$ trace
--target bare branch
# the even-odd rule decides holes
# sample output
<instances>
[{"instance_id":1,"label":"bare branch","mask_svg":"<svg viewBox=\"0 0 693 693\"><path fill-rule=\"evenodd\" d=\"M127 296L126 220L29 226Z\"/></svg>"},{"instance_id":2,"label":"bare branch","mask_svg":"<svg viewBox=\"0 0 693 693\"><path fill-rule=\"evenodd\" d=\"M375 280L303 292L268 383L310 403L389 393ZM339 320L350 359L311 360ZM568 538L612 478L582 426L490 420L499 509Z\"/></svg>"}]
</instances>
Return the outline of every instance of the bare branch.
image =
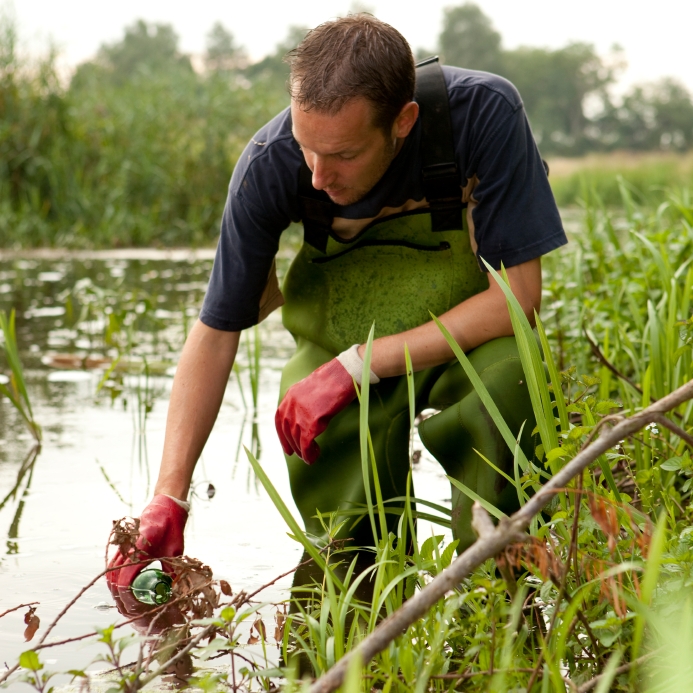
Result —
<instances>
[{"instance_id":1,"label":"bare branch","mask_svg":"<svg viewBox=\"0 0 693 693\"><path fill-rule=\"evenodd\" d=\"M10 613L18 610L22 608L27 607L38 604L40 604L40 602L29 602L31 603L21 604L19 605L9 609L1 613L0 614L0 618L1 618Z\"/></svg>"},{"instance_id":2,"label":"bare branch","mask_svg":"<svg viewBox=\"0 0 693 693\"><path fill-rule=\"evenodd\" d=\"M599 347L592 337L591 333L583 325L583 333L589 344L593 354L598 360L601 363L609 370L620 379L627 383L642 396L643 393L642 389L634 382L624 374L622 373L610 362L607 359L601 351Z\"/></svg>"}]
</instances>

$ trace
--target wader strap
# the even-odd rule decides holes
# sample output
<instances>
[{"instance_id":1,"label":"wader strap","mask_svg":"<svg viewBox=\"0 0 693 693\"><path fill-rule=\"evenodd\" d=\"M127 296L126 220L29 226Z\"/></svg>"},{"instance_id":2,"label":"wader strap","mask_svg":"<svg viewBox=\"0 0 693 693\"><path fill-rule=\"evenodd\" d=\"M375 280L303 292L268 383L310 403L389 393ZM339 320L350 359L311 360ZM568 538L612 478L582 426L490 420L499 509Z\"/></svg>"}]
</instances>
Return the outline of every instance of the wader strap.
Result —
<instances>
[{"instance_id":1,"label":"wader strap","mask_svg":"<svg viewBox=\"0 0 693 693\"><path fill-rule=\"evenodd\" d=\"M416 93L415 98L419 105L422 128L423 187L425 196L430 206L432 231L462 230L463 226L460 175L455 161L452 131L447 90L438 58L434 57L417 65ZM304 231L304 241L324 254L334 218L334 206L327 194L314 188L312 184L312 174L304 160L300 168L298 191L299 204Z\"/></svg>"},{"instance_id":2,"label":"wader strap","mask_svg":"<svg viewBox=\"0 0 693 693\"><path fill-rule=\"evenodd\" d=\"M301 165L299 176L298 195L301 217L304 228L304 242L323 253L326 252L328 237L331 230L334 216L333 204L326 193L315 189L312 184L312 173L304 160Z\"/></svg>"},{"instance_id":3,"label":"wader strap","mask_svg":"<svg viewBox=\"0 0 693 693\"><path fill-rule=\"evenodd\" d=\"M419 105L422 130L423 187L426 198L429 203L433 231L459 230L463 228L460 176L455 159L448 96L442 70L437 56L417 64L415 99Z\"/></svg>"}]
</instances>

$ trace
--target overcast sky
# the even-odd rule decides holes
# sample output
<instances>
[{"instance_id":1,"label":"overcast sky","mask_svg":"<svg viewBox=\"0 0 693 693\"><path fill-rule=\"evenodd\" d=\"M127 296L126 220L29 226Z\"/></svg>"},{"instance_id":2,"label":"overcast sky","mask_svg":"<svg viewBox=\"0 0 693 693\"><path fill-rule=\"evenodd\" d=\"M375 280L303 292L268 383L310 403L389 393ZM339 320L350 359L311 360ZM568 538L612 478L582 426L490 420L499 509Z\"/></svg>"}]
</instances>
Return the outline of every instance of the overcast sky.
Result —
<instances>
[{"instance_id":1,"label":"overcast sky","mask_svg":"<svg viewBox=\"0 0 693 693\"><path fill-rule=\"evenodd\" d=\"M201 0L186 3L175 0L119 0L108 2L88 0L4 0L5 7L13 8L22 40L35 51L50 37L56 42L66 63L73 65L90 58L101 44L119 39L125 26L140 18L153 22L171 23L180 37L182 51L199 54L204 50L205 36L215 21L221 21L255 60L267 54L285 37L289 24L311 26L347 12L353 5L351 0L250 0L243 1ZM623 85L656 79L665 75L676 76L693 91L693 57L691 53L691 28L693 24L693 3L688 0L660 0L656 2L608 0L481 0L479 4L500 32L506 49L522 45L561 47L571 40L593 43L601 53L607 53L615 42L623 47L629 66L623 77ZM373 10L375 15L399 29L414 47L434 48L441 28L443 7L458 4L447 0L365 0L360 4Z\"/></svg>"}]
</instances>

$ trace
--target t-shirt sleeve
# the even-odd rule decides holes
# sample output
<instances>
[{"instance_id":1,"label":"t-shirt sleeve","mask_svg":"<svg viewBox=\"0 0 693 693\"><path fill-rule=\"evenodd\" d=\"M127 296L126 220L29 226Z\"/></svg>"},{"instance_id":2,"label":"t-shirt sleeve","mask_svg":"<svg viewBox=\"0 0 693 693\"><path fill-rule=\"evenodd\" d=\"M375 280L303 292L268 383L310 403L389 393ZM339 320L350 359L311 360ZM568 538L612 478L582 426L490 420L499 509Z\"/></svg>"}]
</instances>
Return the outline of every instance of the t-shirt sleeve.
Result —
<instances>
[{"instance_id":1,"label":"t-shirt sleeve","mask_svg":"<svg viewBox=\"0 0 693 693\"><path fill-rule=\"evenodd\" d=\"M299 220L296 201L297 174L301 155L292 137L286 110L271 121L253 137L240 157L232 176L221 225L219 241L208 287L200 314L200 320L209 327L226 331L239 331L255 325L284 302L277 280L275 260L281 234L291 222Z\"/></svg>"},{"instance_id":2,"label":"t-shirt sleeve","mask_svg":"<svg viewBox=\"0 0 693 693\"><path fill-rule=\"evenodd\" d=\"M495 269L517 265L539 257L565 244L567 240L543 164L522 105L509 112L506 108L496 110L495 127L488 128L483 139L477 142L471 157L472 169L467 173L475 175L478 181L472 193L475 204L472 211L477 252L481 268L486 270L482 257Z\"/></svg>"},{"instance_id":3,"label":"t-shirt sleeve","mask_svg":"<svg viewBox=\"0 0 693 693\"><path fill-rule=\"evenodd\" d=\"M275 220L266 218L262 210L256 208L247 200L230 190L222 220L220 236L209 284L199 317L204 324L215 329L227 331L239 331L255 325L272 310L282 304L283 300L277 283L274 263L281 229L277 233Z\"/></svg>"}]
</instances>

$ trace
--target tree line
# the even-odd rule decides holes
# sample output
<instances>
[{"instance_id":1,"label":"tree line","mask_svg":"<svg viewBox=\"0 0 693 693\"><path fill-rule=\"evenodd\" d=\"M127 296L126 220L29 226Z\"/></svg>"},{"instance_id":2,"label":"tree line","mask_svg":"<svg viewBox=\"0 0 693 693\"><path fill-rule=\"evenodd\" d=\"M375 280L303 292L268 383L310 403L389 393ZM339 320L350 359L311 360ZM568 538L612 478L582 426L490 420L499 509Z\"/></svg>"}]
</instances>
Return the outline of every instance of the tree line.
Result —
<instances>
[{"instance_id":1,"label":"tree line","mask_svg":"<svg viewBox=\"0 0 693 693\"><path fill-rule=\"evenodd\" d=\"M693 147L693 99L690 92L673 78L664 77L656 82L634 86L619 98L614 97L611 90L625 65L625 57L617 47L608 56L599 56L592 44L575 42L558 49L522 47L511 50L504 49L501 35L477 4L469 3L445 9L437 46L432 50L417 49L418 59L437 53L446 64L496 73L508 78L520 91L536 138L544 155L580 155L589 151L636 150L685 151ZM140 21L126 29L123 41L102 47L95 61L80 67L75 75L78 80L83 71L99 67L118 79L127 79L138 69L169 69L183 65L191 71L191 60L179 52L177 37L170 25L150 25ZM217 22L208 34L203 63L205 71L234 75L254 85L261 81L283 95L289 70L282 57L301 40L307 31L306 27L292 27L273 53L253 64L227 28Z\"/></svg>"},{"instance_id":2,"label":"tree line","mask_svg":"<svg viewBox=\"0 0 693 693\"><path fill-rule=\"evenodd\" d=\"M308 29L293 26L273 53L253 63L231 32L218 22L209 31L203 56L184 55L173 27L139 20L125 29L122 39L102 45L94 58L80 65L66 82L57 69L55 52L49 51L40 59L28 60L18 51L16 27L7 17L0 17L0 246L68 245L81 246L204 244L215 239L231 171L246 142L261 125L288 104L286 52L298 44ZM491 22L475 4L446 8L437 47L416 51L419 58L438 52L446 63L497 72L511 80L519 89L543 156L579 154L620 149L686 151L693 145L693 105L689 91L671 79L634 87L619 100L609 92L618 77L620 55L599 56L591 45L574 43L557 50L526 47L507 51Z\"/></svg>"}]
</instances>

